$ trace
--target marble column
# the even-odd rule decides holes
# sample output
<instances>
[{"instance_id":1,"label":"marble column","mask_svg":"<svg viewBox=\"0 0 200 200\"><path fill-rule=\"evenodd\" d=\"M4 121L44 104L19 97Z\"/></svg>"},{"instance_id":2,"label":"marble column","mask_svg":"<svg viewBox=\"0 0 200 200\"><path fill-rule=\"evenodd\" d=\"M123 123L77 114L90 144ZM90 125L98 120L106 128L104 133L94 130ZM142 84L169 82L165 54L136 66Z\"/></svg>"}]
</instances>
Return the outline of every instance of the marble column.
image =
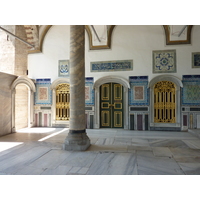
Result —
<instances>
[{"instance_id":1,"label":"marble column","mask_svg":"<svg viewBox=\"0 0 200 200\"><path fill-rule=\"evenodd\" d=\"M85 106L85 25L71 25L70 28L70 123L68 136L66 137L64 145L63 145L65 150L74 151L83 151L87 149L90 145L90 140L86 133Z\"/></svg>"}]
</instances>

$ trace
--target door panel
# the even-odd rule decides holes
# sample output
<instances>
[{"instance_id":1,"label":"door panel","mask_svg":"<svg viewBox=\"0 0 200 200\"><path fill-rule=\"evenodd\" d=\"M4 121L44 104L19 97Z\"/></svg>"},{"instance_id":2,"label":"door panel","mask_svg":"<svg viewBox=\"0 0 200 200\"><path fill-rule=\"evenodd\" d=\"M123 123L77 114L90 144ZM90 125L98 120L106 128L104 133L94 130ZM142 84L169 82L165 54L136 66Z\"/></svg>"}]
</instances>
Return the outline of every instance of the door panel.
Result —
<instances>
[{"instance_id":1,"label":"door panel","mask_svg":"<svg viewBox=\"0 0 200 200\"><path fill-rule=\"evenodd\" d=\"M107 84L103 84L100 88L100 107L101 105L100 112L100 127L105 128L123 128L123 87L121 84L113 83L105 83Z\"/></svg>"}]
</instances>

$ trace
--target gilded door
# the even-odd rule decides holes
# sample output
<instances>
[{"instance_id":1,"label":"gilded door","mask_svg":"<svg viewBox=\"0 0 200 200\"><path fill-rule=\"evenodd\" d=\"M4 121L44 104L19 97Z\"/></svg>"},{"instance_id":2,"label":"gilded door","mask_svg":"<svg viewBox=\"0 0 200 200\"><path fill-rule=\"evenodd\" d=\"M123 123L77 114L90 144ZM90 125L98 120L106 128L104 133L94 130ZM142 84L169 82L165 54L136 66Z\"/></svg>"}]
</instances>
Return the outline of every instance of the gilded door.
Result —
<instances>
[{"instance_id":1,"label":"gilded door","mask_svg":"<svg viewBox=\"0 0 200 200\"><path fill-rule=\"evenodd\" d=\"M67 83L62 83L64 84L59 84L56 89L56 120L63 121L69 121L70 117L70 85Z\"/></svg>"},{"instance_id":2,"label":"gilded door","mask_svg":"<svg viewBox=\"0 0 200 200\"><path fill-rule=\"evenodd\" d=\"M123 87L121 84L115 83L106 83L100 86L100 127L103 128L123 128Z\"/></svg>"},{"instance_id":3,"label":"gilded door","mask_svg":"<svg viewBox=\"0 0 200 200\"><path fill-rule=\"evenodd\" d=\"M176 123L176 114L175 110L176 102L176 94L175 96L176 91L175 84L169 81L161 81L157 83L156 83L154 87L154 122L159 123Z\"/></svg>"}]
</instances>

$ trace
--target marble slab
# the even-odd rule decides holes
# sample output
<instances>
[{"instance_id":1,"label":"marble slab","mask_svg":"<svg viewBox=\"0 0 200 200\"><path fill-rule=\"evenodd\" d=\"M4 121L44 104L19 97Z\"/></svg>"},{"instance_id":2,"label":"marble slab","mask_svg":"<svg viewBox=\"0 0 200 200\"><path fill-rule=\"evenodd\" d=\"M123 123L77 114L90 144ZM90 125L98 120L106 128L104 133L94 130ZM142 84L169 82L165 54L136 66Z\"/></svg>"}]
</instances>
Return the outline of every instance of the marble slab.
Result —
<instances>
[{"instance_id":1,"label":"marble slab","mask_svg":"<svg viewBox=\"0 0 200 200\"><path fill-rule=\"evenodd\" d=\"M37 168L42 168L46 169L46 168L50 169L54 169L58 167L62 163L69 157L71 153L67 151L59 150L51 150L33 162L28 166L31 166Z\"/></svg>"},{"instance_id":2,"label":"marble slab","mask_svg":"<svg viewBox=\"0 0 200 200\"><path fill-rule=\"evenodd\" d=\"M109 152L107 153L99 153L89 169L87 175L122 175L122 174L126 175L137 174L137 165L136 158L135 154L129 153L113 153Z\"/></svg>"},{"instance_id":3,"label":"marble slab","mask_svg":"<svg viewBox=\"0 0 200 200\"><path fill-rule=\"evenodd\" d=\"M70 166L66 165L66 166L61 165L56 168L54 169L48 169L50 168L46 169L45 170L41 175L64 175L68 174L68 173L72 168L72 166Z\"/></svg>"},{"instance_id":4,"label":"marble slab","mask_svg":"<svg viewBox=\"0 0 200 200\"><path fill-rule=\"evenodd\" d=\"M166 139L164 140L149 140L150 146L155 147L169 147L176 148L174 147L188 148L188 146L184 142L180 140Z\"/></svg>"},{"instance_id":5,"label":"marble slab","mask_svg":"<svg viewBox=\"0 0 200 200\"><path fill-rule=\"evenodd\" d=\"M88 151L93 152L91 151L100 152L127 152L127 145L91 145L88 150Z\"/></svg>"},{"instance_id":6,"label":"marble slab","mask_svg":"<svg viewBox=\"0 0 200 200\"><path fill-rule=\"evenodd\" d=\"M61 165L67 165L75 167L83 167L87 168L90 167L90 166L93 162L97 154L96 152L91 152L88 151L84 152L71 152L70 154L65 161L63 161Z\"/></svg>"},{"instance_id":7,"label":"marble slab","mask_svg":"<svg viewBox=\"0 0 200 200\"><path fill-rule=\"evenodd\" d=\"M1 160L0 163L0 171L7 173L11 173L13 174L18 171L21 167L29 164L35 160L36 160L43 155L49 151L51 150L47 147L39 146L40 147L35 147L28 150L24 152L21 152L21 154L18 154L13 156L9 156L9 154L5 155L7 156L6 163L5 160Z\"/></svg>"},{"instance_id":8,"label":"marble slab","mask_svg":"<svg viewBox=\"0 0 200 200\"><path fill-rule=\"evenodd\" d=\"M164 147L152 147L153 152L154 156L159 157L170 157L171 159L172 155L172 152L168 149L170 148Z\"/></svg>"},{"instance_id":9,"label":"marble slab","mask_svg":"<svg viewBox=\"0 0 200 200\"><path fill-rule=\"evenodd\" d=\"M174 159L166 157L155 157L152 152L142 151L137 151L138 170L138 174L141 175L184 175L184 173L180 167Z\"/></svg>"},{"instance_id":10,"label":"marble slab","mask_svg":"<svg viewBox=\"0 0 200 200\"><path fill-rule=\"evenodd\" d=\"M198 140L182 140L189 148L196 149L200 149L200 141Z\"/></svg>"},{"instance_id":11,"label":"marble slab","mask_svg":"<svg viewBox=\"0 0 200 200\"><path fill-rule=\"evenodd\" d=\"M173 157L199 157L200 155L200 149L196 149L184 148L169 148L173 155Z\"/></svg>"},{"instance_id":12,"label":"marble slab","mask_svg":"<svg viewBox=\"0 0 200 200\"><path fill-rule=\"evenodd\" d=\"M179 164L184 172L185 172L186 175L200 175L200 163L179 163Z\"/></svg>"}]
</instances>

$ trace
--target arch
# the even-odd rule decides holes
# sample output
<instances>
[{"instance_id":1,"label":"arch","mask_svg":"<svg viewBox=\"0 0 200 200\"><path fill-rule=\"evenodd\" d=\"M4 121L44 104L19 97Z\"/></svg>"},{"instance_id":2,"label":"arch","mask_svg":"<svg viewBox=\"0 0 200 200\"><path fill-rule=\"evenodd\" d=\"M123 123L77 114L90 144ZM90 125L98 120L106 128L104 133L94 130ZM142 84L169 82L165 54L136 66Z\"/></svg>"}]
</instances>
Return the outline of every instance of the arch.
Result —
<instances>
[{"instance_id":1,"label":"arch","mask_svg":"<svg viewBox=\"0 0 200 200\"><path fill-rule=\"evenodd\" d=\"M32 92L36 92L35 84L34 84L33 80L30 79L26 77L21 76L16 79L15 80L12 84L11 86L11 90L15 89L18 84L26 84L28 87L29 85L29 87Z\"/></svg>"},{"instance_id":2,"label":"arch","mask_svg":"<svg viewBox=\"0 0 200 200\"><path fill-rule=\"evenodd\" d=\"M164 31L165 31L166 43L167 45L171 45L184 44L191 44L191 35L192 27L193 27L192 25L188 25L187 38L186 40L178 40L172 41L170 40L170 36L169 25L163 25Z\"/></svg>"},{"instance_id":3,"label":"arch","mask_svg":"<svg viewBox=\"0 0 200 200\"><path fill-rule=\"evenodd\" d=\"M159 76L158 76L154 78L149 82L148 86L149 88L153 88L155 84L156 83L162 81L170 81L176 84L177 87L183 87L182 81L176 77L172 75L161 75Z\"/></svg>"},{"instance_id":4,"label":"arch","mask_svg":"<svg viewBox=\"0 0 200 200\"><path fill-rule=\"evenodd\" d=\"M108 30L108 40L106 45L104 45L94 46L92 43L92 33L89 25L86 25L85 28L88 34L89 38L89 42L90 50L109 49L111 48L111 41L113 30L116 25L111 25Z\"/></svg>"},{"instance_id":5,"label":"arch","mask_svg":"<svg viewBox=\"0 0 200 200\"><path fill-rule=\"evenodd\" d=\"M124 89L124 100L123 104L125 105L124 108L124 129L128 129L129 126L128 121L128 88L130 88L130 85L128 81L121 77L115 76L105 76L107 77L98 78L100 79L96 80L93 87L95 92L95 106L94 123L94 128L100 128L100 107L99 103L100 93L100 86L105 83L111 83L109 82L118 83L122 85L123 85Z\"/></svg>"},{"instance_id":6,"label":"arch","mask_svg":"<svg viewBox=\"0 0 200 200\"><path fill-rule=\"evenodd\" d=\"M111 25L108 31L108 40L107 45L97 46L93 46L92 43L92 34L90 29L88 25L85 25L86 32L88 33L89 39L89 45L91 50L102 49L107 49L111 48L111 39L113 30L115 26L116 25ZM44 26L39 28L41 28L41 32L39 38L39 49L29 51L29 53L39 53L43 52L43 45L45 37L48 32L53 25L48 25Z\"/></svg>"},{"instance_id":7,"label":"arch","mask_svg":"<svg viewBox=\"0 0 200 200\"><path fill-rule=\"evenodd\" d=\"M28 123L28 127L32 127L34 123L33 118L33 114L34 98L34 93L36 90L34 83L32 80L26 77L21 76L14 80L11 86L12 103L12 132L16 132L15 121L15 98L16 86L19 84L25 84L30 89L29 96L29 106Z\"/></svg>"},{"instance_id":8,"label":"arch","mask_svg":"<svg viewBox=\"0 0 200 200\"><path fill-rule=\"evenodd\" d=\"M175 130L180 131L181 129L181 116L180 97L180 88L183 87L181 80L174 76L170 75L161 75L154 78L149 82L150 94L150 130ZM168 81L174 83L176 87L175 96L176 94L176 101L175 105L176 111L176 122L174 123L155 123L154 120L154 85L159 82L161 82L162 81Z\"/></svg>"},{"instance_id":9,"label":"arch","mask_svg":"<svg viewBox=\"0 0 200 200\"><path fill-rule=\"evenodd\" d=\"M69 83L70 81L70 79L68 78L59 78L55 80L52 82L50 89L51 87L51 91L52 90L56 89L57 85L63 83Z\"/></svg>"},{"instance_id":10,"label":"arch","mask_svg":"<svg viewBox=\"0 0 200 200\"><path fill-rule=\"evenodd\" d=\"M99 79L95 81L93 88L96 89L94 88L98 88L103 84L109 82L115 82L121 84L126 88L130 88L130 85L128 81L121 77L115 76L104 76L106 77L99 78Z\"/></svg>"}]
</instances>

